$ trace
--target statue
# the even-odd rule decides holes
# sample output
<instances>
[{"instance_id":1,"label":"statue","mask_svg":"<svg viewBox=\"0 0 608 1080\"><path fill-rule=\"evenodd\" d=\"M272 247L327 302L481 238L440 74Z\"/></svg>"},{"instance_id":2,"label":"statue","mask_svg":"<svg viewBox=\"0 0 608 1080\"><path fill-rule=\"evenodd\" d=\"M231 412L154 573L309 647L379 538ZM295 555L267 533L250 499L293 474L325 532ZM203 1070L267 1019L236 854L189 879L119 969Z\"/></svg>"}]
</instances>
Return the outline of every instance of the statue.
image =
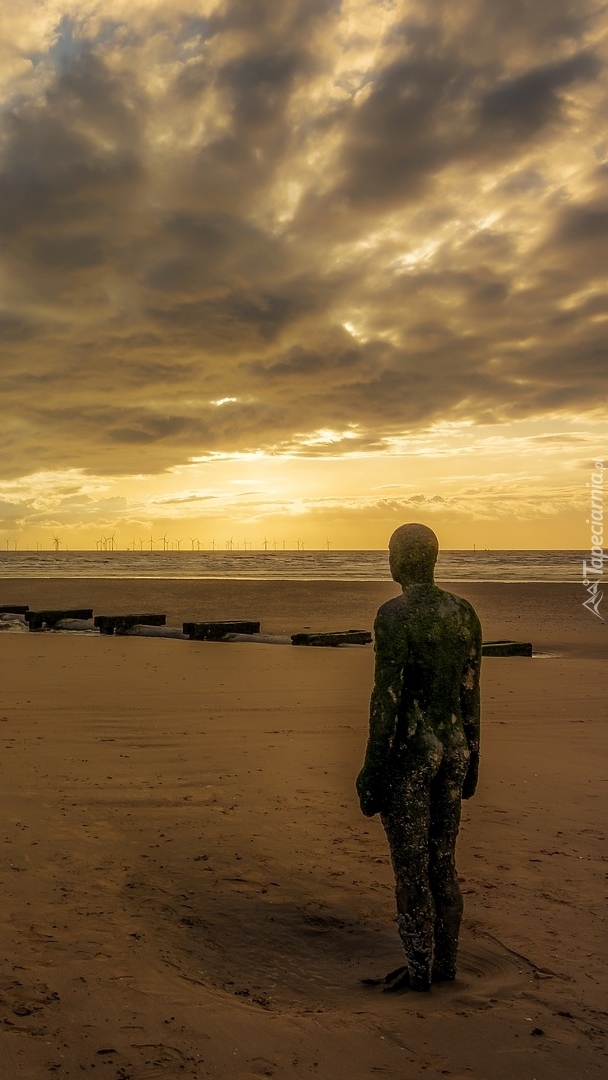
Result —
<instances>
[{"instance_id":1,"label":"statue","mask_svg":"<svg viewBox=\"0 0 608 1080\"><path fill-rule=\"evenodd\" d=\"M380 607L375 622L375 681L370 704L370 729L364 765L356 781L362 813L370 817L379 812L387 836L396 882L397 923L407 963L381 980L389 991L405 986L417 991L429 991L432 982L454 980L463 903L455 869L455 847L460 822L461 800L473 796L477 783L479 759L481 624L469 602L436 587L433 579L439 544L433 531L421 524L407 524L394 531L389 543L389 563L393 579L402 586L402 593Z\"/></svg>"}]
</instances>

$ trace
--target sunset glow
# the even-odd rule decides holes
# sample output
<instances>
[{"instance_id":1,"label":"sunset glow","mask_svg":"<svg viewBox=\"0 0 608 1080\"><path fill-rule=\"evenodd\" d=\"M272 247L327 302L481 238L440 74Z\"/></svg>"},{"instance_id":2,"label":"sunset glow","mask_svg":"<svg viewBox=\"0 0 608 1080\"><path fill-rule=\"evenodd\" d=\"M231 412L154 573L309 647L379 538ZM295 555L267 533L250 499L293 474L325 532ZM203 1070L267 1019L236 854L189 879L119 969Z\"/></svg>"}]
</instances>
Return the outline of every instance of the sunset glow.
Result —
<instances>
[{"instance_id":1,"label":"sunset glow","mask_svg":"<svg viewBox=\"0 0 608 1080\"><path fill-rule=\"evenodd\" d=\"M154 0L17 0L0 18L0 229L2 233L0 546L49 547L56 532L66 548L91 547L110 531L125 548L152 534L209 547L237 533L256 547L273 538L292 547L384 547L392 527L404 520L426 520L447 547L583 547L590 461L606 456L608 142L605 135L606 15L600 2L517 5L379 0L171 3Z\"/></svg>"}]
</instances>

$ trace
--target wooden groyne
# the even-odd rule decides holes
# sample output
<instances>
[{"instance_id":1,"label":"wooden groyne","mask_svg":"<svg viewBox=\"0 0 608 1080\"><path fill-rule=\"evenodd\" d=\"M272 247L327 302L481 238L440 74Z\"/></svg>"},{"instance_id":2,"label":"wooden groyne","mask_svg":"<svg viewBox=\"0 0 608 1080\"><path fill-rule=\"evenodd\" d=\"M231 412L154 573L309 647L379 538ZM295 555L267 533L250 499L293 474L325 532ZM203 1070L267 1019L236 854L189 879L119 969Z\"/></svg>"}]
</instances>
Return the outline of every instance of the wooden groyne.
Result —
<instances>
[{"instance_id":1,"label":"wooden groyne","mask_svg":"<svg viewBox=\"0 0 608 1080\"><path fill-rule=\"evenodd\" d=\"M102 615L94 617L94 625L103 635L124 634L129 630L138 625L147 626L164 626L166 623L166 614L148 614L106 615Z\"/></svg>"},{"instance_id":2,"label":"wooden groyne","mask_svg":"<svg viewBox=\"0 0 608 1080\"><path fill-rule=\"evenodd\" d=\"M249 636L259 634L261 625L260 621L248 620L224 620L220 621L188 622L183 623L183 633L191 640L217 641L225 639L228 635L237 634Z\"/></svg>"},{"instance_id":3,"label":"wooden groyne","mask_svg":"<svg viewBox=\"0 0 608 1080\"><path fill-rule=\"evenodd\" d=\"M335 647L342 645L367 645L372 643L372 635L370 631L362 630L349 630L341 632L313 633L298 633L291 635L291 643L295 646Z\"/></svg>"},{"instance_id":4,"label":"wooden groyne","mask_svg":"<svg viewBox=\"0 0 608 1080\"><path fill-rule=\"evenodd\" d=\"M27 609L24 614L24 618L31 631L38 631L44 628L53 629L63 620L72 620L87 621L93 618L93 609L74 609L44 610L34 611Z\"/></svg>"},{"instance_id":5,"label":"wooden groyne","mask_svg":"<svg viewBox=\"0 0 608 1080\"><path fill-rule=\"evenodd\" d=\"M47 631L88 632L96 630L103 636L127 635L168 637L198 641L232 641L271 644L290 644L294 646L334 648L345 646L369 646L373 640L371 631L358 629L339 631L300 632L290 635L262 634L260 620L242 619L185 621L181 627L166 627L166 613L127 613L93 616L93 608L46 609L32 610L25 604L0 604L0 618L7 615L5 622L14 622L35 632ZM490 657L533 657L532 642L505 640L482 642L482 655Z\"/></svg>"},{"instance_id":6,"label":"wooden groyne","mask_svg":"<svg viewBox=\"0 0 608 1080\"><path fill-rule=\"evenodd\" d=\"M482 645L482 656L498 656L502 657L519 656L531 657L533 653L532 643L528 642L503 640L484 642Z\"/></svg>"}]
</instances>

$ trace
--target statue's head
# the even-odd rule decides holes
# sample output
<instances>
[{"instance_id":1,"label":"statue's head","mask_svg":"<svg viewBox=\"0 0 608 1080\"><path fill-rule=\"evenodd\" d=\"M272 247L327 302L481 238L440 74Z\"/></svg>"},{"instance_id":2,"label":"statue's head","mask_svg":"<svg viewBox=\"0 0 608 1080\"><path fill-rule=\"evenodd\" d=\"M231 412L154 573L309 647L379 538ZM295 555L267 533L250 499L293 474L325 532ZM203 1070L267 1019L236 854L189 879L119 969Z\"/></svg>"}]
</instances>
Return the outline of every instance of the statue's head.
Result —
<instances>
[{"instance_id":1,"label":"statue's head","mask_svg":"<svg viewBox=\"0 0 608 1080\"><path fill-rule=\"evenodd\" d=\"M432 583L434 578L434 569L438 554L439 547L437 538L434 532L426 526L418 523L409 523L399 527L392 535L389 542L389 562L392 578L404 587L408 585L420 583Z\"/></svg>"}]
</instances>

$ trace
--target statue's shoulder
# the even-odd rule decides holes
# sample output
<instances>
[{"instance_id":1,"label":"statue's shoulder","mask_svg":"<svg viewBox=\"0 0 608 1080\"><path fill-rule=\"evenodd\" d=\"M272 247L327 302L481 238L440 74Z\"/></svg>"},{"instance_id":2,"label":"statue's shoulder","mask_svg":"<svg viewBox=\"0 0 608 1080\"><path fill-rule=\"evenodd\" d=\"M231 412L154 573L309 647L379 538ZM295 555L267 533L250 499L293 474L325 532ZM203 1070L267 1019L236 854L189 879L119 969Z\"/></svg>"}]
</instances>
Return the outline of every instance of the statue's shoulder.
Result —
<instances>
[{"instance_id":1,"label":"statue's shoulder","mask_svg":"<svg viewBox=\"0 0 608 1080\"><path fill-rule=\"evenodd\" d=\"M376 623L390 623L402 617L406 609L406 602L402 593L385 602L377 611L376 619Z\"/></svg>"},{"instance_id":2,"label":"statue's shoulder","mask_svg":"<svg viewBox=\"0 0 608 1080\"><path fill-rule=\"evenodd\" d=\"M447 601L459 607L461 610L474 611L472 604L469 601L457 594L449 592L446 590L441 590L446 600Z\"/></svg>"},{"instance_id":3,"label":"statue's shoulder","mask_svg":"<svg viewBox=\"0 0 608 1080\"><path fill-rule=\"evenodd\" d=\"M458 611L459 615L467 622L471 625L475 626L479 625L480 620L472 604L464 598L456 594L442 590L446 603L454 609Z\"/></svg>"},{"instance_id":4,"label":"statue's shoulder","mask_svg":"<svg viewBox=\"0 0 608 1080\"><path fill-rule=\"evenodd\" d=\"M376 650L382 642L385 645L402 636L404 628L407 624L407 613L403 595L399 595L387 601L378 609L374 623L374 638Z\"/></svg>"}]
</instances>

